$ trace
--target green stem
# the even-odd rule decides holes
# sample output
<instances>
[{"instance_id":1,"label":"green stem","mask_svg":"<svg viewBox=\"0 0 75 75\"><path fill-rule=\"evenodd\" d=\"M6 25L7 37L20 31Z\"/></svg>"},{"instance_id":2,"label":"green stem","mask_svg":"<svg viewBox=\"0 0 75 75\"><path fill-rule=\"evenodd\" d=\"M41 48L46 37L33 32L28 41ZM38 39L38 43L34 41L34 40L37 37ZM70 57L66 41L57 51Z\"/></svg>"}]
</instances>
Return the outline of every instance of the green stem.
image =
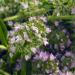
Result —
<instances>
[{"instance_id":1,"label":"green stem","mask_svg":"<svg viewBox=\"0 0 75 75\"><path fill-rule=\"evenodd\" d=\"M75 15L69 15L67 16L48 16L48 19L51 20L74 20L75 19Z\"/></svg>"},{"instance_id":2,"label":"green stem","mask_svg":"<svg viewBox=\"0 0 75 75\"><path fill-rule=\"evenodd\" d=\"M20 16L19 15L15 15L15 16L8 17L3 20L5 21L14 20L19 18Z\"/></svg>"}]
</instances>

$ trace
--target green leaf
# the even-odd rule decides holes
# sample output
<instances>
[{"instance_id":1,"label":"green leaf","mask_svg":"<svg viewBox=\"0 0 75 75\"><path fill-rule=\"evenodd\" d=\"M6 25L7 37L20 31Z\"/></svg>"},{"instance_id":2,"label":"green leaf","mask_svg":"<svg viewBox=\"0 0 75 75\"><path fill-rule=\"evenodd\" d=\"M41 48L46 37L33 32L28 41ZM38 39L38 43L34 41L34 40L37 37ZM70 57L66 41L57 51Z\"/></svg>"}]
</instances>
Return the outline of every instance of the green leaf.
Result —
<instances>
[{"instance_id":1,"label":"green leaf","mask_svg":"<svg viewBox=\"0 0 75 75\"><path fill-rule=\"evenodd\" d=\"M7 29L5 25L1 19L0 20L0 40L1 40L3 45L7 46Z\"/></svg>"},{"instance_id":2,"label":"green leaf","mask_svg":"<svg viewBox=\"0 0 75 75\"><path fill-rule=\"evenodd\" d=\"M6 49L4 50L8 49L3 45L0 45L0 49Z\"/></svg>"},{"instance_id":3,"label":"green leaf","mask_svg":"<svg viewBox=\"0 0 75 75\"><path fill-rule=\"evenodd\" d=\"M0 75L11 75L6 72L2 70L0 70Z\"/></svg>"}]
</instances>

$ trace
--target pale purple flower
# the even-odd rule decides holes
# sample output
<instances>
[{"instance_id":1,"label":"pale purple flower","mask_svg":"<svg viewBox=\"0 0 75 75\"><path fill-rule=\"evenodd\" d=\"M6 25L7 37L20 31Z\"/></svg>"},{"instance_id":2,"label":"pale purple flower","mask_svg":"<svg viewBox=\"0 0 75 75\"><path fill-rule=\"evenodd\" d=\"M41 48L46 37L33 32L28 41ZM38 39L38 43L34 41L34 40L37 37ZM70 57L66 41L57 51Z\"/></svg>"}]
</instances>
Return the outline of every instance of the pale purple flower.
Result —
<instances>
[{"instance_id":1,"label":"pale purple flower","mask_svg":"<svg viewBox=\"0 0 75 75\"><path fill-rule=\"evenodd\" d=\"M25 28L24 25L21 25L17 23L15 23L14 30L17 31Z\"/></svg>"},{"instance_id":2,"label":"pale purple flower","mask_svg":"<svg viewBox=\"0 0 75 75\"><path fill-rule=\"evenodd\" d=\"M18 72L20 70L22 66L21 63L17 63L15 67L15 68Z\"/></svg>"},{"instance_id":3,"label":"pale purple flower","mask_svg":"<svg viewBox=\"0 0 75 75\"><path fill-rule=\"evenodd\" d=\"M72 68L74 68L75 66L75 59L73 62L72 60L71 67Z\"/></svg>"},{"instance_id":4,"label":"pale purple flower","mask_svg":"<svg viewBox=\"0 0 75 75\"><path fill-rule=\"evenodd\" d=\"M67 46L68 48L71 44L72 43L70 39L68 39L67 42Z\"/></svg>"},{"instance_id":5,"label":"pale purple flower","mask_svg":"<svg viewBox=\"0 0 75 75\"><path fill-rule=\"evenodd\" d=\"M68 50L65 54L65 56L73 56L73 53L72 52L68 52Z\"/></svg>"},{"instance_id":6,"label":"pale purple flower","mask_svg":"<svg viewBox=\"0 0 75 75\"><path fill-rule=\"evenodd\" d=\"M39 55L36 54L33 58L35 60L39 60Z\"/></svg>"},{"instance_id":7,"label":"pale purple flower","mask_svg":"<svg viewBox=\"0 0 75 75\"><path fill-rule=\"evenodd\" d=\"M49 54L46 52L41 51L39 55L39 58L44 61L48 60Z\"/></svg>"},{"instance_id":8,"label":"pale purple flower","mask_svg":"<svg viewBox=\"0 0 75 75\"><path fill-rule=\"evenodd\" d=\"M72 7L71 14L75 14L75 6L73 9Z\"/></svg>"}]
</instances>

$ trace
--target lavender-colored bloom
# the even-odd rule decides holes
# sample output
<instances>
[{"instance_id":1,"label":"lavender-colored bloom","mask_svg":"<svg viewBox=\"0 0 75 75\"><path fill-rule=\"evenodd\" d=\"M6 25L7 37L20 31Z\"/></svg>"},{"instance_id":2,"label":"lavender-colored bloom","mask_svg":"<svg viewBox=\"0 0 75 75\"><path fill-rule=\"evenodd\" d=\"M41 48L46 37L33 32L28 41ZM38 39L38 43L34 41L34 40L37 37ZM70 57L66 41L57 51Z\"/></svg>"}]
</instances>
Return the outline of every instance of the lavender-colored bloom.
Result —
<instances>
[{"instance_id":1,"label":"lavender-colored bloom","mask_svg":"<svg viewBox=\"0 0 75 75\"><path fill-rule=\"evenodd\" d=\"M65 54L65 56L68 56L66 57L71 56L72 58L73 54L72 52L68 52L68 50Z\"/></svg>"},{"instance_id":2,"label":"lavender-colored bloom","mask_svg":"<svg viewBox=\"0 0 75 75\"><path fill-rule=\"evenodd\" d=\"M46 52L41 51L39 55L39 58L44 61L48 60L49 54Z\"/></svg>"},{"instance_id":3,"label":"lavender-colored bloom","mask_svg":"<svg viewBox=\"0 0 75 75\"><path fill-rule=\"evenodd\" d=\"M36 54L33 58L33 60L39 60L39 55Z\"/></svg>"},{"instance_id":4,"label":"lavender-colored bloom","mask_svg":"<svg viewBox=\"0 0 75 75\"><path fill-rule=\"evenodd\" d=\"M67 41L67 44L66 44L68 48L70 46L72 42L71 41L69 38Z\"/></svg>"},{"instance_id":5,"label":"lavender-colored bloom","mask_svg":"<svg viewBox=\"0 0 75 75\"><path fill-rule=\"evenodd\" d=\"M18 72L21 68L21 63L17 63L15 67L15 68Z\"/></svg>"},{"instance_id":6,"label":"lavender-colored bloom","mask_svg":"<svg viewBox=\"0 0 75 75\"><path fill-rule=\"evenodd\" d=\"M75 14L75 6L73 9L72 7L71 14Z\"/></svg>"},{"instance_id":7,"label":"lavender-colored bloom","mask_svg":"<svg viewBox=\"0 0 75 75\"><path fill-rule=\"evenodd\" d=\"M24 26L17 23L15 23L14 30L16 31L26 28Z\"/></svg>"},{"instance_id":8,"label":"lavender-colored bloom","mask_svg":"<svg viewBox=\"0 0 75 75\"><path fill-rule=\"evenodd\" d=\"M75 59L73 62L72 60L71 67L71 68L75 68Z\"/></svg>"}]
</instances>

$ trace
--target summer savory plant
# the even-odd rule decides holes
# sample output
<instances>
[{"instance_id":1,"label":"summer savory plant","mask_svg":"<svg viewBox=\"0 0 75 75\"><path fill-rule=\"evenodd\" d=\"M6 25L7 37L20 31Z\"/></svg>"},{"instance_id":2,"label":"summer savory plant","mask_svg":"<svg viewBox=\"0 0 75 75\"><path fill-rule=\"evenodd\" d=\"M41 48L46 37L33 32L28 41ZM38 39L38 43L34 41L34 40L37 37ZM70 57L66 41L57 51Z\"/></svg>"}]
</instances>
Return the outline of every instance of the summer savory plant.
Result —
<instances>
[{"instance_id":1,"label":"summer savory plant","mask_svg":"<svg viewBox=\"0 0 75 75\"><path fill-rule=\"evenodd\" d=\"M0 0L0 75L75 75L75 36L75 1L73 0Z\"/></svg>"}]
</instances>

